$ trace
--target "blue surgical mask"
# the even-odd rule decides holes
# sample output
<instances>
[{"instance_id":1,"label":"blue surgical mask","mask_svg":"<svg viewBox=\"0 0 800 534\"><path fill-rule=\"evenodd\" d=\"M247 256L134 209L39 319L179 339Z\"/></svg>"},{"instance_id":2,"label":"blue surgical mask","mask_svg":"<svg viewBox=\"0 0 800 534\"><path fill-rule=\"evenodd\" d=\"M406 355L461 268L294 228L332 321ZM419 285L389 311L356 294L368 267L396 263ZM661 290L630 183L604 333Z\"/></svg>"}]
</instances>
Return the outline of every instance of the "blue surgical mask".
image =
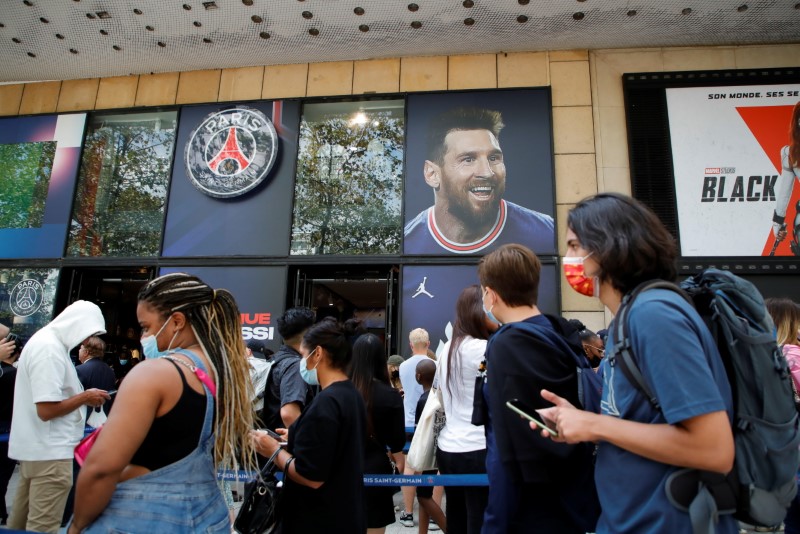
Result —
<instances>
[{"instance_id":1,"label":"blue surgical mask","mask_svg":"<svg viewBox=\"0 0 800 534\"><path fill-rule=\"evenodd\" d=\"M125 366L128 362L128 360L126 359L120 359L119 361L121 365Z\"/></svg>"},{"instance_id":2,"label":"blue surgical mask","mask_svg":"<svg viewBox=\"0 0 800 534\"><path fill-rule=\"evenodd\" d=\"M302 358L299 366L299 370L301 378L308 384L314 386L319 385L316 365L314 369L307 369L307 360L317 351L316 347L307 358Z\"/></svg>"},{"instance_id":3,"label":"blue surgical mask","mask_svg":"<svg viewBox=\"0 0 800 534\"><path fill-rule=\"evenodd\" d=\"M158 344L157 339L164 329L172 316L169 316L160 329L155 335L147 336L141 338L142 351L145 357L149 359L153 359L161 357L167 354L170 350L172 343L179 332L176 331L166 351L160 351L158 348Z\"/></svg>"},{"instance_id":4,"label":"blue surgical mask","mask_svg":"<svg viewBox=\"0 0 800 534\"><path fill-rule=\"evenodd\" d=\"M483 299L484 299L488 292L488 287L484 292L482 298L482 307L484 312L490 320L500 325L504 324L494 316L492 312L494 306L493 304L491 308L487 309L483 303Z\"/></svg>"}]
</instances>

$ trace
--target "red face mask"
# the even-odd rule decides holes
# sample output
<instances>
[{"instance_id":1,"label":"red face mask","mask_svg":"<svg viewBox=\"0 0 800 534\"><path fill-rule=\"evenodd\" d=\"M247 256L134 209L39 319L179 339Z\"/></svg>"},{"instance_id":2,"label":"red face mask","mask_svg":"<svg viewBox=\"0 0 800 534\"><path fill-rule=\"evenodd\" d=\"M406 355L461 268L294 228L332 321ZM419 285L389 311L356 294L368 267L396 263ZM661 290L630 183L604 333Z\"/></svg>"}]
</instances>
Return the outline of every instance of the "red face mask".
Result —
<instances>
[{"instance_id":1,"label":"red face mask","mask_svg":"<svg viewBox=\"0 0 800 534\"><path fill-rule=\"evenodd\" d=\"M587 277L584 268L584 260L592 255L590 254L584 257L566 257L562 258L562 264L566 280L573 289L580 294L591 297L599 297L599 284L596 277Z\"/></svg>"}]
</instances>

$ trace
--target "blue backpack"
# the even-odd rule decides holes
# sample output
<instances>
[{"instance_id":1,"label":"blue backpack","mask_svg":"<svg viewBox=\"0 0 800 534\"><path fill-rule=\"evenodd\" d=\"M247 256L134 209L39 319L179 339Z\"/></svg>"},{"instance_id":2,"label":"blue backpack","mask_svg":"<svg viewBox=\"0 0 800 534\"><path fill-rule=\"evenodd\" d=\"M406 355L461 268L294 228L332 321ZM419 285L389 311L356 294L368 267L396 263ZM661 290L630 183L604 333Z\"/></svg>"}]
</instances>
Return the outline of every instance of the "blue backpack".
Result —
<instances>
[{"instance_id":1,"label":"blue backpack","mask_svg":"<svg viewBox=\"0 0 800 534\"><path fill-rule=\"evenodd\" d=\"M709 329L719 350L733 394L734 409L733 430L735 446L734 469L727 475L683 468L667 480L667 494L674 505L690 514L695 534L714 531L713 521L716 514L733 514L735 518L753 525L770 527L780 525L797 491L795 476L800 465L798 420L787 363L776 343L773 324L760 293L751 283L726 271L708 269L678 285L661 280L646 281L624 297L614 322L615 348L608 358L609 365L616 365L636 388L645 395L653 407L660 411L660 404L637 366L630 342L628 320L630 307L641 292L657 288L675 291L686 299L697 311Z\"/></svg>"}]
</instances>

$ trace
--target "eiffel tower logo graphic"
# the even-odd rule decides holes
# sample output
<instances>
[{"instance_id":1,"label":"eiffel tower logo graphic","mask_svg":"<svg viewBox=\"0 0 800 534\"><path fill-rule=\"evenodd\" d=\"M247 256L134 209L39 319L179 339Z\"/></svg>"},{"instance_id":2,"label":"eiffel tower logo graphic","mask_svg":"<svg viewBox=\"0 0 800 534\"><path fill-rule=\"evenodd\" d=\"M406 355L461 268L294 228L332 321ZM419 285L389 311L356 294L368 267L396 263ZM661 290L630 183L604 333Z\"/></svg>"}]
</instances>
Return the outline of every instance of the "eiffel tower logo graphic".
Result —
<instances>
[{"instance_id":1,"label":"eiffel tower logo graphic","mask_svg":"<svg viewBox=\"0 0 800 534\"><path fill-rule=\"evenodd\" d=\"M227 137L222 147L210 162L208 162L208 167L215 173L229 176L241 173L248 168L251 162L244 154L238 142L237 135L235 126L228 129ZM234 172L228 172L232 162L235 162L236 168Z\"/></svg>"}]
</instances>

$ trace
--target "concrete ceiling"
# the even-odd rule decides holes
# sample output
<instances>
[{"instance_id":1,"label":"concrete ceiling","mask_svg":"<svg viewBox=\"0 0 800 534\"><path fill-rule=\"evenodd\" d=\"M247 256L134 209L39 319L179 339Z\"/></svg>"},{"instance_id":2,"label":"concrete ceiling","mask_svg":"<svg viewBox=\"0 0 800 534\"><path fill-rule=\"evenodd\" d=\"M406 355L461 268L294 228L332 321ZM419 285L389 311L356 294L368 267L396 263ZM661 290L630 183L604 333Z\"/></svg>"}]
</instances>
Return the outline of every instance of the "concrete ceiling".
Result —
<instances>
[{"instance_id":1,"label":"concrete ceiling","mask_svg":"<svg viewBox=\"0 0 800 534\"><path fill-rule=\"evenodd\" d=\"M781 43L800 42L800 2L796 0L412 0L288 0L0 0L0 82L73 79L162 72L392 57L545 50Z\"/></svg>"}]
</instances>

